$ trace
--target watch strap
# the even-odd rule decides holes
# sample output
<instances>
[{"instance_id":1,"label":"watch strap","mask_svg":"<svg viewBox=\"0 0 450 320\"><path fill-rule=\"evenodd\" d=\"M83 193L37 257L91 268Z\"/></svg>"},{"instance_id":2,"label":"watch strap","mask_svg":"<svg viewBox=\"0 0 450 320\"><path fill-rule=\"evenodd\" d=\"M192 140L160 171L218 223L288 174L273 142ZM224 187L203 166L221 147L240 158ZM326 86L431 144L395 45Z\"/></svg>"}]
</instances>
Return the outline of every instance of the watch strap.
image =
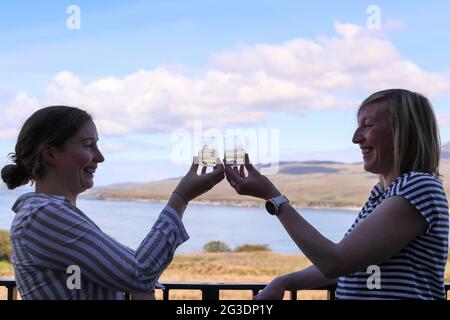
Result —
<instances>
[{"instance_id":1,"label":"watch strap","mask_svg":"<svg viewBox=\"0 0 450 320\"><path fill-rule=\"evenodd\" d=\"M289 202L288 198L284 195L280 195L271 199L270 200L278 206L279 206L284 203Z\"/></svg>"},{"instance_id":2,"label":"watch strap","mask_svg":"<svg viewBox=\"0 0 450 320\"><path fill-rule=\"evenodd\" d=\"M288 198L284 195L279 195L281 196L278 196L268 200L266 203L266 208L268 212L272 215L278 215L280 206L285 203L289 203L289 202Z\"/></svg>"}]
</instances>

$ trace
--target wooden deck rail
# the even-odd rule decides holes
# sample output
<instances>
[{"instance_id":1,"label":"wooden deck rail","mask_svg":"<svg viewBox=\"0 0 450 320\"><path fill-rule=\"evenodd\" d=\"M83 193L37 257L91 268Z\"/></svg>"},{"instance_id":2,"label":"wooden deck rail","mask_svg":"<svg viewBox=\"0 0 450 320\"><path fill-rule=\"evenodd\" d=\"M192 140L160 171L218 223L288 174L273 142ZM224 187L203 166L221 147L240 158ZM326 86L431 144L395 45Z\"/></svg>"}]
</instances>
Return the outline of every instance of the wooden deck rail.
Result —
<instances>
[{"instance_id":1,"label":"wooden deck rail","mask_svg":"<svg viewBox=\"0 0 450 320\"><path fill-rule=\"evenodd\" d=\"M169 294L170 290L200 290L202 293L202 300L219 300L220 291L226 290L249 291L254 295L264 288L268 284L254 283L196 283L164 282L160 284L165 288L162 289L163 293L163 300L169 300ZM16 300L17 296L16 283L14 279L6 279L0 278L0 287L7 287L7 300ZM327 298L330 300L335 300L335 295L336 285L327 286L308 290L327 290ZM290 300L297 300L298 291L290 291ZM446 297L448 297L448 291L450 291L450 283L446 283L445 286ZM126 293L125 298L129 299L130 295Z\"/></svg>"},{"instance_id":2,"label":"wooden deck rail","mask_svg":"<svg viewBox=\"0 0 450 320\"><path fill-rule=\"evenodd\" d=\"M251 291L254 296L268 284L256 283L192 283L170 282L165 282L160 284L164 285L163 294L163 300L169 300L169 294L170 290L200 290L202 293L202 300L219 300L220 295L220 291L232 290L241 291ZM336 285L332 285L315 289L313 290L327 290L327 299L332 300L336 297L335 296ZM294 291L290 291L290 300L297 300L297 291L293 290ZM125 298L129 298L128 294Z\"/></svg>"},{"instance_id":3,"label":"wooden deck rail","mask_svg":"<svg viewBox=\"0 0 450 320\"><path fill-rule=\"evenodd\" d=\"M7 300L17 300L17 292L16 283L14 279L8 279L0 278L0 288L2 287L6 287L7 289Z\"/></svg>"}]
</instances>

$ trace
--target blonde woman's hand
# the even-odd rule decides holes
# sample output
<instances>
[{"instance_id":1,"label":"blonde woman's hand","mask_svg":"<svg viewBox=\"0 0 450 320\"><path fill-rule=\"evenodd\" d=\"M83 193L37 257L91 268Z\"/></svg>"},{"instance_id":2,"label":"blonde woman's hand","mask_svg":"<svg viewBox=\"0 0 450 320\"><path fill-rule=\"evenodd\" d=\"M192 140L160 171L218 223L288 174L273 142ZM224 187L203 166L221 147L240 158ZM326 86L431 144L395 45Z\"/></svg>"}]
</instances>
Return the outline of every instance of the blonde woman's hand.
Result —
<instances>
[{"instance_id":1,"label":"blonde woman's hand","mask_svg":"<svg viewBox=\"0 0 450 320\"><path fill-rule=\"evenodd\" d=\"M253 300L283 300L286 289L286 285L284 280L280 277L281 278L276 278L270 283L262 290L256 295L253 298Z\"/></svg>"},{"instance_id":2,"label":"blonde woman's hand","mask_svg":"<svg viewBox=\"0 0 450 320\"><path fill-rule=\"evenodd\" d=\"M235 166L228 165L224 159L226 177L231 186L235 189L238 194L243 195L247 195L267 200L275 197L281 194L268 178L258 172L250 162L248 154L245 154L245 164L241 165L239 169ZM244 166L246 170L247 168L248 176L245 175Z\"/></svg>"}]
</instances>

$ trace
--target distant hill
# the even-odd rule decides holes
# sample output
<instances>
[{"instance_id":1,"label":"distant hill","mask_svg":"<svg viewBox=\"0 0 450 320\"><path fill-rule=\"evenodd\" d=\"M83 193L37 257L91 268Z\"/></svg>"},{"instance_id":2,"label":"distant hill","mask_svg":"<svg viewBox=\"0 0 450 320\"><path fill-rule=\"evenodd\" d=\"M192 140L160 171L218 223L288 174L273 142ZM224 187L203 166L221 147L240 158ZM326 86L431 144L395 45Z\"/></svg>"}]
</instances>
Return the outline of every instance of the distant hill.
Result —
<instances>
[{"instance_id":1,"label":"distant hill","mask_svg":"<svg viewBox=\"0 0 450 320\"><path fill-rule=\"evenodd\" d=\"M274 184L285 194L296 207L346 207L359 208L365 203L372 188L377 182L377 176L364 172L361 163L349 164L334 162L310 161L306 162L286 162L280 163L278 174L269 177ZM178 182L180 178L148 183L126 184L97 188L88 193L87 196L105 199L113 199L167 201ZM211 191L195 200L203 203L248 206L262 206L264 202L255 198L238 196L225 179ZM447 194L450 194L450 159L443 159L441 163L440 171L444 178L444 184Z\"/></svg>"}]
</instances>

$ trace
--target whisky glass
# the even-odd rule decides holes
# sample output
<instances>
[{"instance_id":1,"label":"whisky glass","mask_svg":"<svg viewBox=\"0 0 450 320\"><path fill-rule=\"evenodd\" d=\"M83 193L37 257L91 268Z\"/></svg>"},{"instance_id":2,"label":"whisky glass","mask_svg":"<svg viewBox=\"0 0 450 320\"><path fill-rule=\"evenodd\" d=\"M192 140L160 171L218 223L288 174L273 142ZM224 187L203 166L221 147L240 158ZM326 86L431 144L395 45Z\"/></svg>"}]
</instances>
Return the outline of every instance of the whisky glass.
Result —
<instances>
[{"instance_id":1,"label":"whisky glass","mask_svg":"<svg viewBox=\"0 0 450 320\"><path fill-rule=\"evenodd\" d=\"M228 136L224 138L224 148L225 152L224 153L225 159L227 164L232 166L234 167L239 165L243 165L245 162L245 154L246 152L238 136Z\"/></svg>"},{"instance_id":2,"label":"whisky glass","mask_svg":"<svg viewBox=\"0 0 450 320\"><path fill-rule=\"evenodd\" d=\"M215 137L203 137L202 140L201 147L198 153L198 159L199 165L211 167L215 166L217 164L217 160L219 155L218 149L217 142Z\"/></svg>"}]
</instances>

